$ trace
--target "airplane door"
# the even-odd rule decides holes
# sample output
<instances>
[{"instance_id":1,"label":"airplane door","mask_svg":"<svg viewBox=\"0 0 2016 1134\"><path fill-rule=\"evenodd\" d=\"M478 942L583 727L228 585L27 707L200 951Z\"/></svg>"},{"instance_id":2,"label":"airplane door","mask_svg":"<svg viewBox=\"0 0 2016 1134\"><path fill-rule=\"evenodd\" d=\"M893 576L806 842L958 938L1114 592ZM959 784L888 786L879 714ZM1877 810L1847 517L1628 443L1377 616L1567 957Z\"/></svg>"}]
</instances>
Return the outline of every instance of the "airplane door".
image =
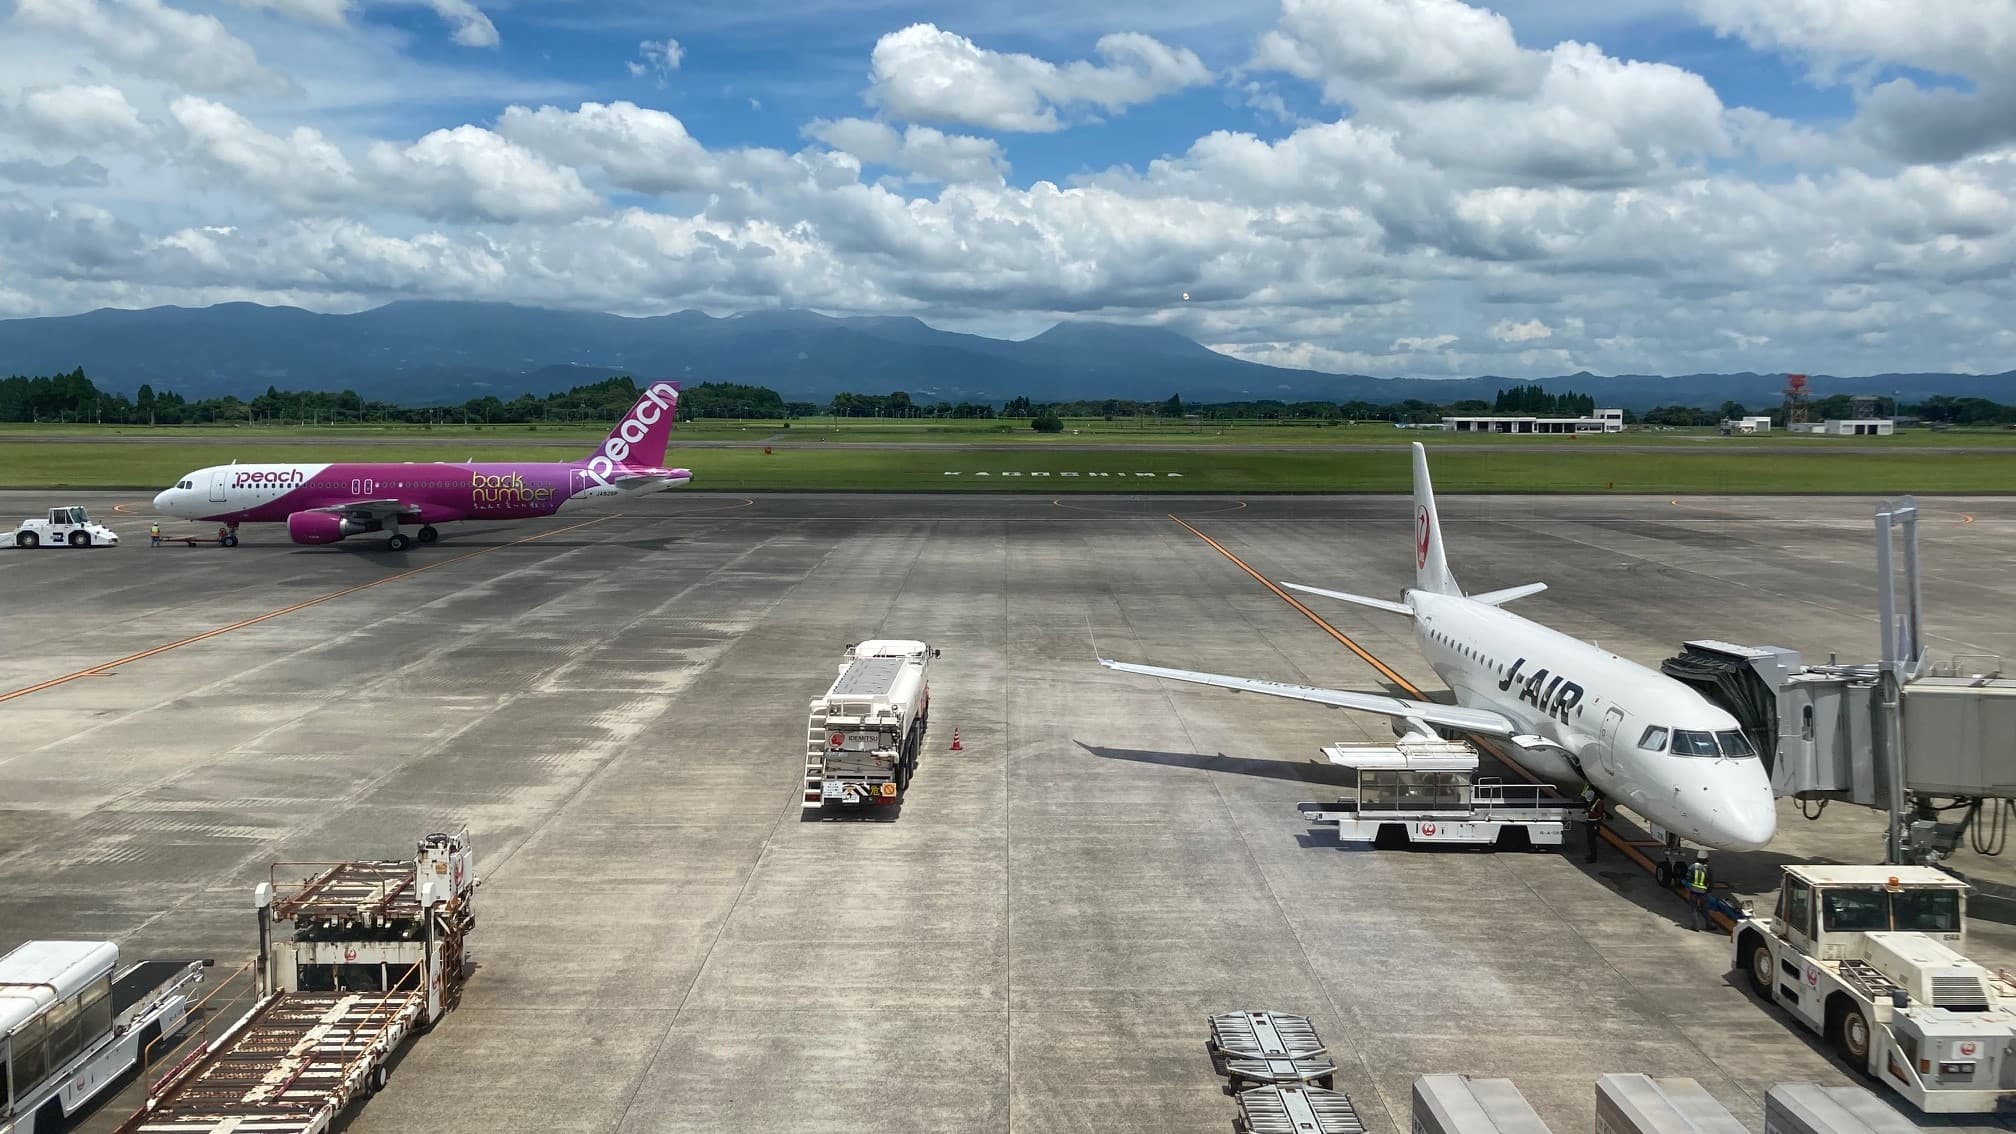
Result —
<instances>
[{"instance_id":1,"label":"airplane door","mask_svg":"<svg viewBox=\"0 0 2016 1134\"><path fill-rule=\"evenodd\" d=\"M1615 748L1625 715L1622 709L1612 705L1607 711L1602 722L1599 738L1599 758L1604 770L1615 776L1618 770Z\"/></svg>"},{"instance_id":2,"label":"airplane door","mask_svg":"<svg viewBox=\"0 0 2016 1134\"><path fill-rule=\"evenodd\" d=\"M226 500L225 489L227 472L223 469L213 470L209 492L209 500L215 502L222 502Z\"/></svg>"}]
</instances>

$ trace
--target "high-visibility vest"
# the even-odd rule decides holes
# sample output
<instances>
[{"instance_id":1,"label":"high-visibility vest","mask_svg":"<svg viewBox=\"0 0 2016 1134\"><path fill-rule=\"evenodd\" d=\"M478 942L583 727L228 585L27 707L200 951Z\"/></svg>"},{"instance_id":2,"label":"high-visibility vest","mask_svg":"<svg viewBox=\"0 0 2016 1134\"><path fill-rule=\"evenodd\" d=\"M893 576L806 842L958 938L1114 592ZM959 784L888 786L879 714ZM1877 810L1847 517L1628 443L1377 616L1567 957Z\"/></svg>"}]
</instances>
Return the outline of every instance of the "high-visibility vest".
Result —
<instances>
[{"instance_id":1,"label":"high-visibility vest","mask_svg":"<svg viewBox=\"0 0 2016 1134\"><path fill-rule=\"evenodd\" d=\"M1688 890L1705 893L1709 889L1707 867L1701 863L1697 862L1690 867L1686 883Z\"/></svg>"}]
</instances>

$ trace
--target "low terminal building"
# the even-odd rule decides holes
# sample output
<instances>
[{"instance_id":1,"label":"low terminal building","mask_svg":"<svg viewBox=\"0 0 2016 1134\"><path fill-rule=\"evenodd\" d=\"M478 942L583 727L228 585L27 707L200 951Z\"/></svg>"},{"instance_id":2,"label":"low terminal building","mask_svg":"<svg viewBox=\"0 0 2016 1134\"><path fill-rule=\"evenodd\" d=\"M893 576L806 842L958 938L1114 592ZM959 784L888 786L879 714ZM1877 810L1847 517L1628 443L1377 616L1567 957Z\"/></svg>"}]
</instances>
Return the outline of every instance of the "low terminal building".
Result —
<instances>
[{"instance_id":1,"label":"low terminal building","mask_svg":"<svg viewBox=\"0 0 2016 1134\"><path fill-rule=\"evenodd\" d=\"M1878 419L1853 419L1798 423L1787 426L1788 432L1832 436L1889 436L1895 433L1897 423L1893 419L1882 418Z\"/></svg>"},{"instance_id":2,"label":"low terminal building","mask_svg":"<svg viewBox=\"0 0 2016 1134\"><path fill-rule=\"evenodd\" d=\"M1453 416L1442 418L1442 428L1454 432L1513 434L1565 434L1622 432L1624 428L1622 408L1596 409L1590 417L1553 417L1498 415Z\"/></svg>"},{"instance_id":3,"label":"low terminal building","mask_svg":"<svg viewBox=\"0 0 2016 1134\"><path fill-rule=\"evenodd\" d=\"M1767 415L1750 415L1725 420L1722 424L1723 432L1735 434L1753 434L1770 432L1773 420Z\"/></svg>"}]
</instances>

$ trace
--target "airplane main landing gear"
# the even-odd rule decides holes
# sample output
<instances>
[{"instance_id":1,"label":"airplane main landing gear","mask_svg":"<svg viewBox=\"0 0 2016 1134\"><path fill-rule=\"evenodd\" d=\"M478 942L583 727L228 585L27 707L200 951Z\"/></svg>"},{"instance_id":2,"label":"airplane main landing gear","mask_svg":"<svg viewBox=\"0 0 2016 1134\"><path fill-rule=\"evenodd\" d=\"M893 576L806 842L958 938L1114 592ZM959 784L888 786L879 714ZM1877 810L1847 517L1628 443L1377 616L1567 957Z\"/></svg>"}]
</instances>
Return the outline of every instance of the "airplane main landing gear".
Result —
<instances>
[{"instance_id":1,"label":"airplane main landing gear","mask_svg":"<svg viewBox=\"0 0 2016 1134\"><path fill-rule=\"evenodd\" d=\"M439 537L438 530L431 525L423 525L418 531L417 535L420 543L429 544L436 542Z\"/></svg>"},{"instance_id":2,"label":"airplane main landing gear","mask_svg":"<svg viewBox=\"0 0 2016 1134\"><path fill-rule=\"evenodd\" d=\"M402 533L399 529L397 517L385 521L386 529L389 533L386 548L390 552L402 552L409 549L413 542L412 538Z\"/></svg>"}]
</instances>

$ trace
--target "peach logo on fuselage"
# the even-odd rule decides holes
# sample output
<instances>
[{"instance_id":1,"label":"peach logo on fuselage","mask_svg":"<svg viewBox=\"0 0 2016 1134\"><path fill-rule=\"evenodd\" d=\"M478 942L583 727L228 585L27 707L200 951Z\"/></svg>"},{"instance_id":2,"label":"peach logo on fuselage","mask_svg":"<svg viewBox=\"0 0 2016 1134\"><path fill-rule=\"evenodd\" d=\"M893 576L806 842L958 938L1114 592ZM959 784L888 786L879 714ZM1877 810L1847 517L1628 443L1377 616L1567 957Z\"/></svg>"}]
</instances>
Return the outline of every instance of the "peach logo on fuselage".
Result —
<instances>
[{"instance_id":1,"label":"peach logo on fuselage","mask_svg":"<svg viewBox=\"0 0 2016 1134\"><path fill-rule=\"evenodd\" d=\"M554 496L553 488L528 487L519 473L489 474L472 473L471 478L472 502L478 507L509 507L541 505L551 501Z\"/></svg>"},{"instance_id":2,"label":"peach logo on fuselage","mask_svg":"<svg viewBox=\"0 0 2016 1134\"><path fill-rule=\"evenodd\" d=\"M269 470L242 470L235 472L232 484L233 488L252 486L262 487L285 486L299 484L305 480L305 475L299 468L275 471Z\"/></svg>"},{"instance_id":3,"label":"peach logo on fuselage","mask_svg":"<svg viewBox=\"0 0 2016 1134\"><path fill-rule=\"evenodd\" d=\"M666 381L652 384L605 441L602 447L588 463L585 473L603 487L610 487L616 468L628 459L631 447L642 443L665 414L676 406L678 391Z\"/></svg>"}]
</instances>

